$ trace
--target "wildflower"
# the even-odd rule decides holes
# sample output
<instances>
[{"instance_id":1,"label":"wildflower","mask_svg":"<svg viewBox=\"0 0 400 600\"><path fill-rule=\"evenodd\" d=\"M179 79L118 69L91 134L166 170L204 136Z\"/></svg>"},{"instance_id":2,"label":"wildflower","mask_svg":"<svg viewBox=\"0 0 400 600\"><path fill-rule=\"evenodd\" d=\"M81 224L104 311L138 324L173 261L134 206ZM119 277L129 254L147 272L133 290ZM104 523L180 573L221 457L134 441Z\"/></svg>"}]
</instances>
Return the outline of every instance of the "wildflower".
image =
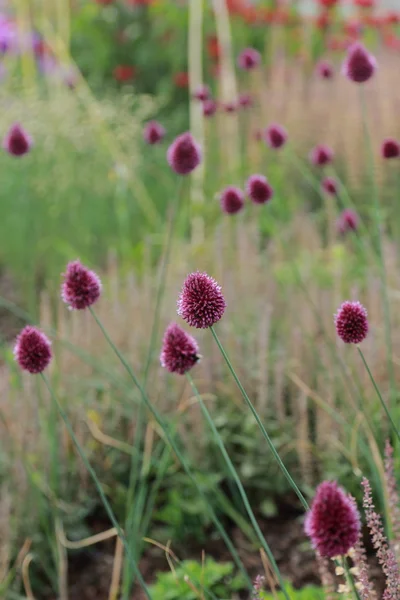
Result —
<instances>
[{"instance_id":1,"label":"wildflower","mask_svg":"<svg viewBox=\"0 0 400 600\"><path fill-rule=\"evenodd\" d=\"M193 95L195 99L200 101L203 102L209 99L210 97L210 90L208 86L206 85L200 85L195 91Z\"/></svg>"},{"instance_id":2,"label":"wildflower","mask_svg":"<svg viewBox=\"0 0 400 600\"><path fill-rule=\"evenodd\" d=\"M198 345L195 339L175 323L171 323L167 328L163 340L162 351L160 357L161 366L165 368L172 373L176 373L183 375L193 367L199 361Z\"/></svg>"},{"instance_id":3,"label":"wildflower","mask_svg":"<svg viewBox=\"0 0 400 600\"><path fill-rule=\"evenodd\" d=\"M237 110L238 106L238 105L236 102L232 101L228 101L222 105L224 112L229 113L233 113Z\"/></svg>"},{"instance_id":4,"label":"wildflower","mask_svg":"<svg viewBox=\"0 0 400 600\"><path fill-rule=\"evenodd\" d=\"M278 149L282 147L286 143L287 139L287 133L284 128L277 124L272 124L266 129L264 134L266 143L273 149Z\"/></svg>"},{"instance_id":5,"label":"wildflower","mask_svg":"<svg viewBox=\"0 0 400 600\"><path fill-rule=\"evenodd\" d=\"M32 139L19 123L14 123L11 127L6 135L3 140L3 148L10 154L16 157L22 156L29 152L33 144Z\"/></svg>"},{"instance_id":6,"label":"wildflower","mask_svg":"<svg viewBox=\"0 0 400 600\"><path fill-rule=\"evenodd\" d=\"M207 47L207 51L210 58L214 60L219 60L221 53L221 51L219 43L217 37L214 35L210 35L212 36L208 36L206 45Z\"/></svg>"},{"instance_id":7,"label":"wildflower","mask_svg":"<svg viewBox=\"0 0 400 600\"><path fill-rule=\"evenodd\" d=\"M319 5L324 8L332 8L338 4L339 2L339 0L318 0Z\"/></svg>"},{"instance_id":8,"label":"wildflower","mask_svg":"<svg viewBox=\"0 0 400 600\"><path fill-rule=\"evenodd\" d=\"M350 209L344 209L341 214L337 222L337 230L339 234L343 235L351 231L357 231L359 223L359 218L356 212Z\"/></svg>"},{"instance_id":9,"label":"wildflower","mask_svg":"<svg viewBox=\"0 0 400 600\"><path fill-rule=\"evenodd\" d=\"M396 140L392 138L388 138L383 141L381 149L381 154L384 159L396 158L400 156L400 143Z\"/></svg>"},{"instance_id":10,"label":"wildflower","mask_svg":"<svg viewBox=\"0 0 400 600\"><path fill-rule=\"evenodd\" d=\"M158 122L153 120L147 123L144 129L143 134L144 139L148 144L153 145L161 142L165 136L166 131L164 127Z\"/></svg>"},{"instance_id":11,"label":"wildflower","mask_svg":"<svg viewBox=\"0 0 400 600\"><path fill-rule=\"evenodd\" d=\"M255 174L249 177L246 184L246 192L249 197L254 203L259 204L263 204L269 201L272 197L274 192L266 177L262 175Z\"/></svg>"},{"instance_id":12,"label":"wildflower","mask_svg":"<svg viewBox=\"0 0 400 600\"><path fill-rule=\"evenodd\" d=\"M72 309L81 310L89 307L95 303L99 298L101 294L102 285L100 279L97 274L85 267L78 260L68 263L66 273L63 274L64 280L61 287L61 296L64 302Z\"/></svg>"},{"instance_id":13,"label":"wildflower","mask_svg":"<svg viewBox=\"0 0 400 600\"><path fill-rule=\"evenodd\" d=\"M230 215L235 214L241 211L244 205L244 195L241 189L237 187L233 186L227 186L223 191L220 196L220 202L223 212Z\"/></svg>"},{"instance_id":14,"label":"wildflower","mask_svg":"<svg viewBox=\"0 0 400 600\"><path fill-rule=\"evenodd\" d=\"M333 195L331 196L337 195L338 189L338 185L336 179L333 178L328 176L323 179L321 185L322 190L329 195Z\"/></svg>"},{"instance_id":15,"label":"wildflower","mask_svg":"<svg viewBox=\"0 0 400 600\"><path fill-rule=\"evenodd\" d=\"M340 307L334 317L337 335L347 344L360 344L366 337L369 330L369 326L367 316L367 311L361 303L357 301L344 301Z\"/></svg>"},{"instance_id":16,"label":"wildflower","mask_svg":"<svg viewBox=\"0 0 400 600\"><path fill-rule=\"evenodd\" d=\"M174 74L173 79L176 86L183 89L187 88L189 84L189 76L187 72L179 72Z\"/></svg>"},{"instance_id":17,"label":"wildflower","mask_svg":"<svg viewBox=\"0 0 400 600\"><path fill-rule=\"evenodd\" d=\"M217 110L217 104L213 99L209 99L204 102L203 103L202 108L203 106L203 115L206 117L210 117L214 115Z\"/></svg>"},{"instance_id":18,"label":"wildflower","mask_svg":"<svg viewBox=\"0 0 400 600\"><path fill-rule=\"evenodd\" d=\"M252 48L247 48L242 51L238 57L238 65L241 69L246 70L251 70L259 66L261 61L261 57L260 53L256 50Z\"/></svg>"},{"instance_id":19,"label":"wildflower","mask_svg":"<svg viewBox=\"0 0 400 600\"><path fill-rule=\"evenodd\" d=\"M248 108L252 106L253 104L253 99L250 93L243 93L239 95L238 104L241 108Z\"/></svg>"},{"instance_id":20,"label":"wildflower","mask_svg":"<svg viewBox=\"0 0 400 600\"><path fill-rule=\"evenodd\" d=\"M188 275L185 281L177 303L178 307L177 313L191 326L198 328L206 328L210 327L220 320L225 312L226 304L221 288L215 280L206 273L195 272Z\"/></svg>"},{"instance_id":21,"label":"wildflower","mask_svg":"<svg viewBox=\"0 0 400 600\"><path fill-rule=\"evenodd\" d=\"M185 132L177 137L168 148L167 155L167 159L170 166L177 174L184 175L190 174L200 163L202 157L200 145L195 141L190 132Z\"/></svg>"},{"instance_id":22,"label":"wildflower","mask_svg":"<svg viewBox=\"0 0 400 600\"><path fill-rule=\"evenodd\" d=\"M42 373L51 361L52 357L51 343L44 333L35 327L31 326L26 326L17 337L14 349L14 357L21 369L27 371L32 374Z\"/></svg>"},{"instance_id":23,"label":"wildflower","mask_svg":"<svg viewBox=\"0 0 400 600\"><path fill-rule=\"evenodd\" d=\"M317 73L321 78L326 79L330 79L334 76L334 71L332 65L328 61L322 60L317 64L316 71Z\"/></svg>"},{"instance_id":24,"label":"wildflower","mask_svg":"<svg viewBox=\"0 0 400 600\"><path fill-rule=\"evenodd\" d=\"M306 518L305 525L305 532L309 536L316 551L323 557L332 558L340 555L344 555L357 543L361 526L359 514L353 500L339 487L336 482L325 481L318 486L311 509Z\"/></svg>"},{"instance_id":25,"label":"wildflower","mask_svg":"<svg viewBox=\"0 0 400 600\"><path fill-rule=\"evenodd\" d=\"M130 65L118 65L114 68L113 75L114 79L120 83L127 82L131 80L135 77L137 71L135 67Z\"/></svg>"},{"instance_id":26,"label":"wildflower","mask_svg":"<svg viewBox=\"0 0 400 600\"><path fill-rule=\"evenodd\" d=\"M311 151L310 156L310 160L313 165L318 166L324 166L330 163L333 159L333 152L328 146L324 145L318 145Z\"/></svg>"},{"instance_id":27,"label":"wildflower","mask_svg":"<svg viewBox=\"0 0 400 600\"><path fill-rule=\"evenodd\" d=\"M377 67L377 62L374 56L370 54L362 44L358 42L356 42L349 47L347 55L342 67L342 72L347 78L356 83L363 83L369 80L373 75Z\"/></svg>"}]
</instances>

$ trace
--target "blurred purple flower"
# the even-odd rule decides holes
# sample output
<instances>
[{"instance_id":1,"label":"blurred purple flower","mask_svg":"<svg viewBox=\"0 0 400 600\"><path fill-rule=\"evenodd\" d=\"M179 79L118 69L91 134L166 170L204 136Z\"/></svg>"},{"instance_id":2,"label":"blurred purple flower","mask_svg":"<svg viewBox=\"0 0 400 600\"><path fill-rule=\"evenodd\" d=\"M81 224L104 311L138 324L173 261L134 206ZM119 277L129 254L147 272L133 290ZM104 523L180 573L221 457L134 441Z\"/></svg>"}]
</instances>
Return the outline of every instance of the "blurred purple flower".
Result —
<instances>
[{"instance_id":1,"label":"blurred purple flower","mask_svg":"<svg viewBox=\"0 0 400 600\"><path fill-rule=\"evenodd\" d=\"M241 189L237 187L233 186L227 186L222 192L220 196L220 201L221 207L224 213L231 215L236 214L241 211L244 205L244 195Z\"/></svg>"},{"instance_id":2,"label":"blurred purple flower","mask_svg":"<svg viewBox=\"0 0 400 600\"><path fill-rule=\"evenodd\" d=\"M6 135L3 140L3 148L10 154L16 157L20 157L24 155L29 152L33 144L32 138L30 136L19 123L14 123L11 127Z\"/></svg>"},{"instance_id":3,"label":"blurred purple flower","mask_svg":"<svg viewBox=\"0 0 400 600\"><path fill-rule=\"evenodd\" d=\"M175 323L171 323L167 328L164 335L160 358L161 366L165 368L172 373L176 373L183 375L193 367L199 360L198 345L195 339Z\"/></svg>"}]
</instances>

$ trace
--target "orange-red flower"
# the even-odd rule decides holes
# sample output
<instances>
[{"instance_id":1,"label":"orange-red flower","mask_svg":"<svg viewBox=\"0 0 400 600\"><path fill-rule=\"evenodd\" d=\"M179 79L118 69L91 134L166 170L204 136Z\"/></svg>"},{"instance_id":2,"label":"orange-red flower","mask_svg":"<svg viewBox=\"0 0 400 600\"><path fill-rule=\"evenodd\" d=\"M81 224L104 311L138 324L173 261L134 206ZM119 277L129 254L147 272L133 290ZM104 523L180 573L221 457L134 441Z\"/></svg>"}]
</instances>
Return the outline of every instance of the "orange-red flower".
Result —
<instances>
[{"instance_id":1,"label":"orange-red flower","mask_svg":"<svg viewBox=\"0 0 400 600\"><path fill-rule=\"evenodd\" d=\"M189 84L189 76L187 72L176 72L173 77L175 85L180 88L187 88Z\"/></svg>"},{"instance_id":2,"label":"orange-red flower","mask_svg":"<svg viewBox=\"0 0 400 600\"><path fill-rule=\"evenodd\" d=\"M212 35L207 37L207 52L210 58L216 60L220 59L221 52L219 43L218 38L214 35Z\"/></svg>"},{"instance_id":3,"label":"orange-red flower","mask_svg":"<svg viewBox=\"0 0 400 600\"><path fill-rule=\"evenodd\" d=\"M119 82L126 82L131 80L135 78L136 72L136 67L129 65L118 65L114 68L113 75L115 80Z\"/></svg>"}]
</instances>

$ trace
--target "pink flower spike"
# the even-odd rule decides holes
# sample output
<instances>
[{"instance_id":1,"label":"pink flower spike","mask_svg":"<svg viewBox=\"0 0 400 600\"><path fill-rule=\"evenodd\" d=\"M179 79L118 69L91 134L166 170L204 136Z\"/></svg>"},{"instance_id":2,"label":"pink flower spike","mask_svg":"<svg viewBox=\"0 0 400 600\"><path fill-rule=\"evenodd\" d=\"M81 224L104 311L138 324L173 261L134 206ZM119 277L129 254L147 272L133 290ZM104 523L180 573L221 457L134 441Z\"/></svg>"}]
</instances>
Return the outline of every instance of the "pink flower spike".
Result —
<instances>
[{"instance_id":1,"label":"pink flower spike","mask_svg":"<svg viewBox=\"0 0 400 600\"><path fill-rule=\"evenodd\" d=\"M143 134L144 140L150 145L158 144L164 139L166 132L164 127L158 122L153 120L147 123L144 129Z\"/></svg>"},{"instance_id":2,"label":"pink flower spike","mask_svg":"<svg viewBox=\"0 0 400 600\"><path fill-rule=\"evenodd\" d=\"M7 152L13 156L17 157L21 157L29 152L33 144L32 139L19 123L15 123L11 127L6 135L3 140L3 147Z\"/></svg>"},{"instance_id":3,"label":"pink flower spike","mask_svg":"<svg viewBox=\"0 0 400 600\"><path fill-rule=\"evenodd\" d=\"M171 323L167 328L164 335L162 349L160 357L161 366L165 368L172 373L176 373L183 375L193 367L200 359L198 352L198 345L195 339L175 323Z\"/></svg>"},{"instance_id":4,"label":"pink flower spike","mask_svg":"<svg viewBox=\"0 0 400 600\"><path fill-rule=\"evenodd\" d=\"M195 91L193 95L193 97L197 100L201 102L204 102L210 98L210 88L206 85L200 85Z\"/></svg>"},{"instance_id":5,"label":"pink flower spike","mask_svg":"<svg viewBox=\"0 0 400 600\"><path fill-rule=\"evenodd\" d=\"M283 147L287 140L287 133L285 129L281 126L277 124L272 124L266 129L264 134L266 143L273 149L278 149Z\"/></svg>"},{"instance_id":6,"label":"pink flower spike","mask_svg":"<svg viewBox=\"0 0 400 600\"><path fill-rule=\"evenodd\" d=\"M100 298L102 286L100 279L97 274L84 266L78 260L68 263L66 273L63 274L64 280L61 286L61 295L62 299L71 309L82 310L91 306Z\"/></svg>"},{"instance_id":7,"label":"pink flower spike","mask_svg":"<svg viewBox=\"0 0 400 600\"><path fill-rule=\"evenodd\" d=\"M335 178L331 177L328 176L323 179L321 185L322 191L329 195L334 196L336 196L338 192L338 184Z\"/></svg>"},{"instance_id":8,"label":"pink flower spike","mask_svg":"<svg viewBox=\"0 0 400 600\"><path fill-rule=\"evenodd\" d=\"M226 303L220 287L216 281L206 273L195 272L188 275L185 281L177 303L177 313L191 326L201 329L209 328L221 319L226 309Z\"/></svg>"},{"instance_id":9,"label":"pink flower spike","mask_svg":"<svg viewBox=\"0 0 400 600\"><path fill-rule=\"evenodd\" d=\"M369 80L374 74L377 68L377 62L374 56L368 52L364 45L358 42L356 42L349 47L346 58L342 66L342 73L350 80L356 83L363 83Z\"/></svg>"},{"instance_id":10,"label":"pink flower spike","mask_svg":"<svg viewBox=\"0 0 400 600\"><path fill-rule=\"evenodd\" d=\"M359 224L359 218L356 212L351 209L344 209L341 214L337 222L337 230L339 234L344 235L351 231L357 231Z\"/></svg>"},{"instance_id":11,"label":"pink flower spike","mask_svg":"<svg viewBox=\"0 0 400 600\"><path fill-rule=\"evenodd\" d=\"M188 175L201 163L202 155L200 145L196 142L189 131L178 136L169 147L167 153L167 159L170 166L178 175Z\"/></svg>"},{"instance_id":12,"label":"pink flower spike","mask_svg":"<svg viewBox=\"0 0 400 600\"><path fill-rule=\"evenodd\" d=\"M256 204L264 204L270 201L273 196L273 189L265 176L256 174L249 177L246 184L246 192L249 198Z\"/></svg>"},{"instance_id":13,"label":"pink flower spike","mask_svg":"<svg viewBox=\"0 0 400 600\"><path fill-rule=\"evenodd\" d=\"M261 57L260 53L256 50L252 48L247 48L242 51L238 57L238 65L240 69L247 70L251 70L259 66L261 62Z\"/></svg>"},{"instance_id":14,"label":"pink flower spike","mask_svg":"<svg viewBox=\"0 0 400 600\"><path fill-rule=\"evenodd\" d=\"M334 154L332 150L327 146L322 144L317 146L311 151L310 155L310 159L311 163L315 166L324 166L332 162Z\"/></svg>"},{"instance_id":15,"label":"pink flower spike","mask_svg":"<svg viewBox=\"0 0 400 600\"><path fill-rule=\"evenodd\" d=\"M203 103L202 108L203 106L203 115L206 117L210 117L214 115L216 113L217 109L217 104L214 100L210 99L209 99L204 102Z\"/></svg>"},{"instance_id":16,"label":"pink flower spike","mask_svg":"<svg viewBox=\"0 0 400 600\"><path fill-rule=\"evenodd\" d=\"M369 329L369 325L367 316L367 312L363 305L357 301L344 301L340 307L334 317L337 334L342 341L347 344L360 344L367 336Z\"/></svg>"},{"instance_id":17,"label":"pink flower spike","mask_svg":"<svg viewBox=\"0 0 400 600\"><path fill-rule=\"evenodd\" d=\"M35 327L31 326L26 326L17 337L14 349L14 357L21 369L27 371L32 374L37 374L42 373L52 360L51 342L45 335L45 334Z\"/></svg>"},{"instance_id":18,"label":"pink flower spike","mask_svg":"<svg viewBox=\"0 0 400 600\"><path fill-rule=\"evenodd\" d=\"M381 154L384 159L398 158L400 155L400 143L396 140L392 138L388 138L383 141L381 149Z\"/></svg>"},{"instance_id":19,"label":"pink flower spike","mask_svg":"<svg viewBox=\"0 0 400 600\"><path fill-rule=\"evenodd\" d=\"M227 214L231 215L236 214L241 211L244 205L244 195L241 189L237 187L233 186L227 186L222 192L220 196L220 200L222 211Z\"/></svg>"},{"instance_id":20,"label":"pink flower spike","mask_svg":"<svg viewBox=\"0 0 400 600\"><path fill-rule=\"evenodd\" d=\"M310 511L307 515L305 523L305 531L317 552L323 557L331 558L346 555L357 543L361 527L360 518L357 508L353 499L347 495L335 482L325 481L318 486Z\"/></svg>"},{"instance_id":21,"label":"pink flower spike","mask_svg":"<svg viewBox=\"0 0 400 600\"><path fill-rule=\"evenodd\" d=\"M317 65L316 70L317 73L321 78L326 79L332 79L334 74L334 70L332 66L329 62L325 60L321 60Z\"/></svg>"}]
</instances>

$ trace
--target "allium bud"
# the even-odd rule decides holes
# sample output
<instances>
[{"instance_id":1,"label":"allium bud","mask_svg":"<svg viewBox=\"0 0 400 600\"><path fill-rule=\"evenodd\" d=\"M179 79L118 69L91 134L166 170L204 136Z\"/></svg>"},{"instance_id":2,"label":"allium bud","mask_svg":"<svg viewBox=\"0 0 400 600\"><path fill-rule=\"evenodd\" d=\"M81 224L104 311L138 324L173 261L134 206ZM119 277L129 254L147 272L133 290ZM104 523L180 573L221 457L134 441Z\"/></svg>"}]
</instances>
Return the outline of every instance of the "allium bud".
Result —
<instances>
[{"instance_id":1,"label":"allium bud","mask_svg":"<svg viewBox=\"0 0 400 600\"><path fill-rule=\"evenodd\" d=\"M259 204L263 204L268 202L272 198L273 194L273 189L265 176L256 174L249 177L246 184L246 192L249 197L254 203Z\"/></svg>"},{"instance_id":2,"label":"allium bud","mask_svg":"<svg viewBox=\"0 0 400 600\"><path fill-rule=\"evenodd\" d=\"M271 124L265 131L265 140L268 145L273 149L278 149L282 147L286 143L287 139L287 133L284 128L277 124Z\"/></svg>"},{"instance_id":3,"label":"allium bud","mask_svg":"<svg viewBox=\"0 0 400 600\"><path fill-rule=\"evenodd\" d=\"M146 124L144 129L143 134L144 139L148 144L153 145L161 142L165 136L166 132L164 127L160 123L156 121L151 121Z\"/></svg>"},{"instance_id":4,"label":"allium bud","mask_svg":"<svg viewBox=\"0 0 400 600\"><path fill-rule=\"evenodd\" d=\"M210 327L220 320L225 312L226 304L221 288L215 280L206 273L196 272L188 275L185 281L177 303L178 307L177 313L191 326L198 328L206 328Z\"/></svg>"},{"instance_id":5,"label":"allium bud","mask_svg":"<svg viewBox=\"0 0 400 600\"><path fill-rule=\"evenodd\" d=\"M239 95L239 98L238 103L241 108L248 108L252 106L253 104L253 99L250 93L243 93Z\"/></svg>"},{"instance_id":6,"label":"allium bud","mask_svg":"<svg viewBox=\"0 0 400 600\"><path fill-rule=\"evenodd\" d=\"M326 194L334 196L337 195L338 189L338 184L335 178L331 177L328 176L323 179L321 184L322 192L323 190Z\"/></svg>"},{"instance_id":7,"label":"allium bud","mask_svg":"<svg viewBox=\"0 0 400 600\"><path fill-rule=\"evenodd\" d=\"M363 83L369 80L373 75L377 67L377 62L374 56L370 54L362 44L358 42L356 42L349 47L347 55L342 67L342 72L347 78L356 83Z\"/></svg>"},{"instance_id":8,"label":"allium bud","mask_svg":"<svg viewBox=\"0 0 400 600\"><path fill-rule=\"evenodd\" d=\"M172 143L168 149L167 154L167 159L170 166L177 174L184 175L190 174L200 163L202 157L200 145L195 141L190 132L185 132L177 137Z\"/></svg>"},{"instance_id":9,"label":"allium bud","mask_svg":"<svg viewBox=\"0 0 400 600\"><path fill-rule=\"evenodd\" d=\"M330 79L334 76L334 71L332 65L328 61L322 60L317 64L316 71L317 73L321 78L326 79Z\"/></svg>"},{"instance_id":10,"label":"allium bud","mask_svg":"<svg viewBox=\"0 0 400 600\"><path fill-rule=\"evenodd\" d=\"M317 552L323 557L331 558L346 555L350 549L354 547L358 540L361 527L360 517L354 500L345 493L335 482L325 481L318 486L310 511L307 515L305 523L305 530Z\"/></svg>"},{"instance_id":11,"label":"allium bud","mask_svg":"<svg viewBox=\"0 0 400 600\"><path fill-rule=\"evenodd\" d=\"M99 298L101 294L102 285L100 279L97 274L85 267L78 261L72 261L67 266L66 273L63 274L64 280L61 287L61 296L63 301L72 309L81 310L89 307L95 303Z\"/></svg>"},{"instance_id":12,"label":"allium bud","mask_svg":"<svg viewBox=\"0 0 400 600\"><path fill-rule=\"evenodd\" d=\"M350 231L357 231L359 224L359 218L356 212L351 209L344 209L338 219L337 224L337 230L339 234L344 235Z\"/></svg>"},{"instance_id":13,"label":"allium bud","mask_svg":"<svg viewBox=\"0 0 400 600\"><path fill-rule=\"evenodd\" d=\"M311 151L310 156L310 160L313 165L318 166L324 166L330 163L333 159L333 151L328 147L324 145L318 145Z\"/></svg>"},{"instance_id":14,"label":"allium bud","mask_svg":"<svg viewBox=\"0 0 400 600\"><path fill-rule=\"evenodd\" d=\"M51 343L44 333L35 327L31 326L26 326L17 337L14 349L14 357L21 369L25 370L32 374L42 373L51 361L52 357Z\"/></svg>"},{"instance_id":15,"label":"allium bud","mask_svg":"<svg viewBox=\"0 0 400 600\"><path fill-rule=\"evenodd\" d=\"M193 367L199 361L198 345L195 339L175 323L171 323L167 328L164 335L162 349L160 357L161 366L165 368L172 373L176 373L183 375Z\"/></svg>"},{"instance_id":16,"label":"allium bud","mask_svg":"<svg viewBox=\"0 0 400 600\"><path fill-rule=\"evenodd\" d=\"M261 57L260 53L256 50L252 48L247 48L242 51L238 57L238 65L241 69L246 70L250 70L255 68L259 66L261 62Z\"/></svg>"},{"instance_id":17,"label":"allium bud","mask_svg":"<svg viewBox=\"0 0 400 600\"><path fill-rule=\"evenodd\" d=\"M208 86L206 85L200 85L195 91L193 95L195 99L200 101L203 102L209 99L210 97L210 90Z\"/></svg>"},{"instance_id":18,"label":"allium bud","mask_svg":"<svg viewBox=\"0 0 400 600\"><path fill-rule=\"evenodd\" d=\"M238 103L234 101L229 101L227 102L222 104L222 108L224 112L229 113L235 113L238 107Z\"/></svg>"},{"instance_id":19,"label":"allium bud","mask_svg":"<svg viewBox=\"0 0 400 600\"><path fill-rule=\"evenodd\" d=\"M15 123L10 129L6 135L3 140L3 148L10 154L16 157L22 156L29 152L33 144L32 139L22 127L19 123Z\"/></svg>"},{"instance_id":20,"label":"allium bud","mask_svg":"<svg viewBox=\"0 0 400 600\"><path fill-rule=\"evenodd\" d=\"M344 301L340 307L334 317L337 334L342 340L344 342L348 344L359 344L365 339L369 331L369 327L366 310L360 302L356 301Z\"/></svg>"},{"instance_id":21,"label":"allium bud","mask_svg":"<svg viewBox=\"0 0 400 600\"><path fill-rule=\"evenodd\" d=\"M229 186L223 190L220 196L220 202L222 210L227 214L233 215L241 211L244 205L244 195L241 189L237 187L233 186Z\"/></svg>"},{"instance_id":22,"label":"allium bud","mask_svg":"<svg viewBox=\"0 0 400 600\"><path fill-rule=\"evenodd\" d=\"M214 100L210 99L209 99L205 101L204 101L202 106L203 108L203 115L206 117L210 117L214 115L216 113L217 109L217 104Z\"/></svg>"},{"instance_id":23,"label":"allium bud","mask_svg":"<svg viewBox=\"0 0 400 600\"><path fill-rule=\"evenodd\" d=\"M400 156L400 143L396 140L392 138L388 138L383 141L381 149L381 154L384 159L397 158Z\"/></svg>"}]
</instances>

